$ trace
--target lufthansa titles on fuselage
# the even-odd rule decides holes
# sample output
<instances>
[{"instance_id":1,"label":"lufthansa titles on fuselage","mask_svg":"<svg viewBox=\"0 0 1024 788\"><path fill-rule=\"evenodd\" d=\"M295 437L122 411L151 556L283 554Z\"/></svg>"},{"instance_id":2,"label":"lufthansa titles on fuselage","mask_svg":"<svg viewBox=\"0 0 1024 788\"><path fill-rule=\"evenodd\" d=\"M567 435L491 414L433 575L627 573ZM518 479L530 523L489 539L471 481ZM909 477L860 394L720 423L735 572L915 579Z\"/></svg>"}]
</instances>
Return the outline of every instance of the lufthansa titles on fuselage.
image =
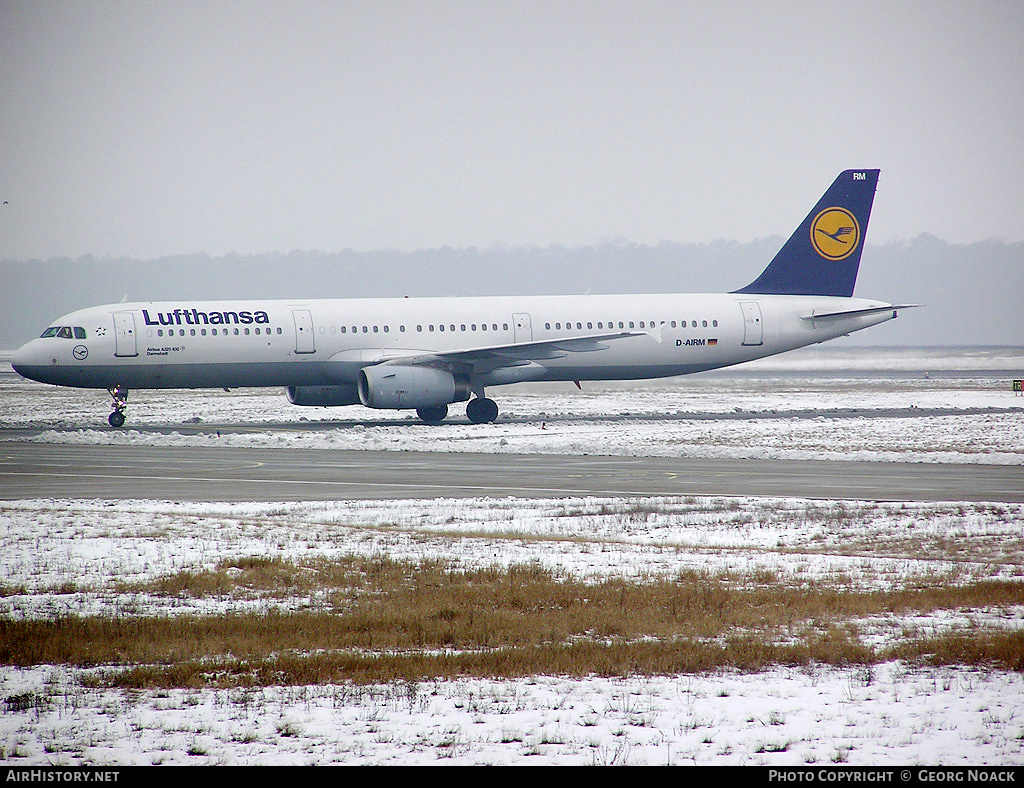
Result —
<instances>
[{"instance_id":1,"label":"lufthansa titles on fuselage","mask_svg":"<svg viewBox=\"0 0 1024 788\"><path fill-rule=\"evenodd\" d=\"M141 311L146 325L153 326L198 325L251 324L270 324L268 313L262 310L219 311L202 311L195 308L176 308L172 311L166 312L157 312L152 316L146 308Z\"/></svg>"}]
</instances>

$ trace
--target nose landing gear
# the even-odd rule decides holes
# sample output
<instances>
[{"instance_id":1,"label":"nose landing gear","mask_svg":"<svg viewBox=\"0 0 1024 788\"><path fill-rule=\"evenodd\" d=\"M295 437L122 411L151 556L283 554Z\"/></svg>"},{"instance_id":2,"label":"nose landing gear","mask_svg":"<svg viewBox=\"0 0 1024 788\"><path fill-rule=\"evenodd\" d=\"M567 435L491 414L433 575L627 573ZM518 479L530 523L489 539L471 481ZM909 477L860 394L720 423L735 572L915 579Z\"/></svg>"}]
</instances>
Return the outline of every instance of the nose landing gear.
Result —
<instances>
[{"instance_id":1,"label":"nose landing gear","mask_svg":"<svg viewBox=\"0 0 1024 788\"><path fill-rule=\"evenodd\" d=\"M120 428L125 422L125 417L124 413L127 403L127 399L128 391L119 385L117 385L112 388L107 389L113 401L112 406L113 410L108 417L108 422L111 427L116 428Z\"/></svg>"}]
</instances>

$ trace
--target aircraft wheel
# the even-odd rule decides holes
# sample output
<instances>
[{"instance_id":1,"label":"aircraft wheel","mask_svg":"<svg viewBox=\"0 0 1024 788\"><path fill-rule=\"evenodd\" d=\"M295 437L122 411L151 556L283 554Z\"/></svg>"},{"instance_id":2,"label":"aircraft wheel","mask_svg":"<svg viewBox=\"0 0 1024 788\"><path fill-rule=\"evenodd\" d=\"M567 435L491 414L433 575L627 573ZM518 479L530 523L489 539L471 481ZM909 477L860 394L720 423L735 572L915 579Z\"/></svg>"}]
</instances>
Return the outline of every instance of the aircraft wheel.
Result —
<instances>
[{"instance_id":1,"label":"aircraft wheel","mask_svg":"<svg viewBox=\"0 0 1024 788\"><path fill-rule=\"evenodd\" d=\"M498 407L494 400L478 397L470 401L467 405L466 412L469 419L473 424L490 423L495 421L498 415Z\"/></svg>"},{"instance_id":2,"label":"aircraft wheel","mask_svg":"<svg viewBox=\"0 0 1024 788\"><path fill-rule=\"evenodd\" d=\"M447 415L448 409L447 404L433 407L418 408L416 412L418 417L424 422L428 424L439 424L444 420Z\"/></svg>"},{"instance_id":3,"label":"aircraft wheel","mask_svg":"<svg viewBox=\"0 0 1024 788\"><path fill-rule=\"evenodd\" d=\"M122 427L125 422L125 415L120 411L114 410L108 417L108 422L111 427L116 428Z\"/></svg>"}]
</instances>

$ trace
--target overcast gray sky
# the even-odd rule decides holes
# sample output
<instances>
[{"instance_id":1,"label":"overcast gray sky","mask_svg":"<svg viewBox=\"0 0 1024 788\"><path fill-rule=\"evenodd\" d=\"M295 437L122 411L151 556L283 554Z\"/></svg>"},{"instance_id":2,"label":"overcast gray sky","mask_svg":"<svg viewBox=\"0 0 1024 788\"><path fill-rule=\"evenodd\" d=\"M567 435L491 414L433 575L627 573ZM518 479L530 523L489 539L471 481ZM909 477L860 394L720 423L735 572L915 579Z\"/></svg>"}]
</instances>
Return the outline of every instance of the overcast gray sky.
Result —
<instances>
[{"instance_id":1,"label":"overcast gray sky","mask_svg":"<svg viewBox=\"0 0 1024 788\"><path fill-rule=\"evenodd\" d=\"M909 238L926 231L952 242L1024 238L1024 5L1019 0L750 2L456 2L49 2L0 0L0 202L0 257L22 259L80 255L154 257L173 253L452 247L558 243L577 246L617 236L636 242L738 240L789 234L841 168L882 168L869 243Z\"/></svg>"}]
</instances>

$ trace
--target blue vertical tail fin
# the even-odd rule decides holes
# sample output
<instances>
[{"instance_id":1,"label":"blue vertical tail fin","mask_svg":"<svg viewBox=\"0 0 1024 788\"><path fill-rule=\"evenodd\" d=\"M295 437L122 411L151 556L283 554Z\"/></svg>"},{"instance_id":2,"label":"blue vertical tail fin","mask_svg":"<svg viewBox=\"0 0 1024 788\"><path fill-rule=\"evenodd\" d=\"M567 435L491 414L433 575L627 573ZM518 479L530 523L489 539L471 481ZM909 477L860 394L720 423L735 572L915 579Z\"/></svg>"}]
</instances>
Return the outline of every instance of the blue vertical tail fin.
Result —
<instances>
[{"instance_id":1,"label":"blue vertical tail fin","mask_svg":"<svg viewBox=\"0 0 1024 788\"><path fill-rule=\"evenodd\" d=\"M751 284L733 292L741 294L776 294L793 295L852 296L854 289L879 173L877 169L844 171L840 174L771 262Z\"/></svg>"}]
</instances>

